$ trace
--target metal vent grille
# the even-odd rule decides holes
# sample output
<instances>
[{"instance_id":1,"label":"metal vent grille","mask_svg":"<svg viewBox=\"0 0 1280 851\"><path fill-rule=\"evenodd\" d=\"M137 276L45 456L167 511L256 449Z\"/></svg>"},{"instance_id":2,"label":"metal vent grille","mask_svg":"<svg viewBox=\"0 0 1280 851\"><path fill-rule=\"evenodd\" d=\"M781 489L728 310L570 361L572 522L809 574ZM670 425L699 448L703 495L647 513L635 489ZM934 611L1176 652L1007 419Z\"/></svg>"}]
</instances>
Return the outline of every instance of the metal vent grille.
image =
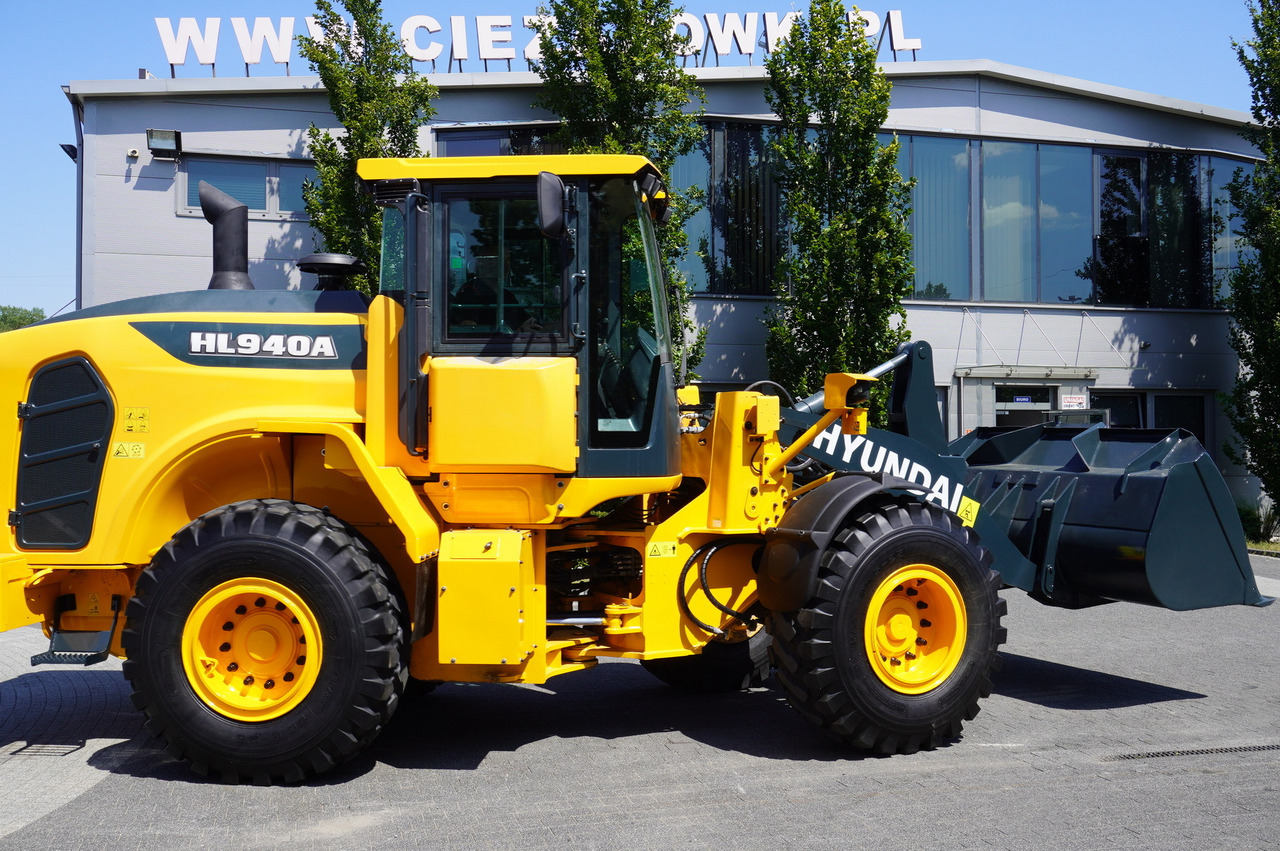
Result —
<instances>
[{"instance_id":1,"label":"metal vent grille","mask_svg":"<svg viewBox=\"0 0 1280 851\"><path fill-rule=\"evenodd\" d=\"M382 206L393 206L403 201L410 193L419 191L418 181L413 178L378 180L371 185L371 192L377 205Z\"/></svg>"},{"instance_id":2,"label":"metal vent grille","mask_svg":"<svg viewBox=\"0 0 1280 851\"><path fill-rule=\"evenodd\" d=\"M1103 758L1104 762L1174 757L1197 756L1223 754L1272 751L1280 750L1280 744L1258 745L1178 750L1115 755Z\"/></svg>"},{"instance_id":3,"label":"metal vent grille","mask_svg":"<svg viewBox=\"0 0 1280 851\"><path fill-rule=\"evenodd\" d=\"M32 549L73 549L85 546L90 538L102 471L108 452L114 409L111 397L96 370L86 358L76 357L42 367L32 381L28 401L24 408L17 487L17 507L11 516L20 547Z\"/></svg>"}]
</instances>

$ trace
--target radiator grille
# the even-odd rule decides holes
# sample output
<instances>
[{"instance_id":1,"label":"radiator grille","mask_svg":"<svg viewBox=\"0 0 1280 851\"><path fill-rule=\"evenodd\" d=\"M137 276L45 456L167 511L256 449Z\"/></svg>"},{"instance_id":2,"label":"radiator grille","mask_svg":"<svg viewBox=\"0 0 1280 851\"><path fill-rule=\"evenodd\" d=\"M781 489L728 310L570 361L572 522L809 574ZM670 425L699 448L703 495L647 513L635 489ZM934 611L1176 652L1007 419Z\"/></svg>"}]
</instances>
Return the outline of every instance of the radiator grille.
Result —
<instances>
[{"instance_id":1,"label":"radiator grille","mask_svg":"<svg viewBox=\"0 0 1280 851\"><path fill-rule=\"evenodd\" d=\"M32 549L73 549L85 546L90 538L103 466L109 450L114 408L110 395L94 367L85 358L76 357L43 367L33 379L23 420L17 487L17 507L14 518L19 546Z\"/></svg>"}]
</instances>

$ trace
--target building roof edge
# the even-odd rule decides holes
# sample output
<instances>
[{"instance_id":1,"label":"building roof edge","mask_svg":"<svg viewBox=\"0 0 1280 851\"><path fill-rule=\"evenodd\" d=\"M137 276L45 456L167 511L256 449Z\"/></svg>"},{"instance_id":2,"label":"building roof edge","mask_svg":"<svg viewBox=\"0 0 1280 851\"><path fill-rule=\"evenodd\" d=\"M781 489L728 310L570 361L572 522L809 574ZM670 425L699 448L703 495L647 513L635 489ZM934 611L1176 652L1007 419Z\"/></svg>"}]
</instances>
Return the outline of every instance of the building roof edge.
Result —
<instances>
[{"instance_id":1,"label":"building roof edge","mask_svg":"<svg viewBox=\"0 0 1280 851\"><path fill-rule=\"evenodd\" d=\"M1189 115L1238 127L1250 123L1251 116L1244 112L1003 63L986 59L968 60L932 60L882 63L881 67L891 81L928 77L976 76L1033 86L1059 92L1176 114ZM71 98L78 101L94 97L129 97L237 94L291 94L324 90L318 76L268 76L263 77L185 78L164 78L72 81L64 87ZM423 75L439 88L448 89L482 86L507 87L536 87L541 81L538 74L527 71L431 73ZM757 65L742 66L698 67L688 70L699 82L719 82L763 80L767 77L767 68Z\"/></svg>"}]
</instances>

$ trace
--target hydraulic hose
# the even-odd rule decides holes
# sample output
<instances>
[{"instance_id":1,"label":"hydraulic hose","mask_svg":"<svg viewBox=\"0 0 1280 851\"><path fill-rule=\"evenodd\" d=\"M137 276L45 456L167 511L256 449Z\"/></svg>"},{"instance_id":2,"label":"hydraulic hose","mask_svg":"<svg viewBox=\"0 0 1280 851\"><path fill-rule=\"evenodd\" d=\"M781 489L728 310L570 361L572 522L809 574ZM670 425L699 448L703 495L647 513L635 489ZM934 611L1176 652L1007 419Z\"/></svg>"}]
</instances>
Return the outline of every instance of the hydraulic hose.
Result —
<instances>
[{"instance_id":1,"label":"hydraulic hose","mask_svg":"<svg viewBox=\"0 0 1280 851\"><path fill-rule=\"evenodd\" d=\"M696 549L686 562L680 574L677 590L677 601L686 618L703 630L717 636L725 635L722 629L706 623L693 614L684 593L686 579L693 566L701 560L699 571L700 585L706 598L719 610L746 624L751 617L748 613L737 611L720 602L711 591L707 576L710 559L715 553L724 548L736 545L759 545L764 541L757 537L743 539L723 537L707 543Z\"/></svg>"}]
</instances>

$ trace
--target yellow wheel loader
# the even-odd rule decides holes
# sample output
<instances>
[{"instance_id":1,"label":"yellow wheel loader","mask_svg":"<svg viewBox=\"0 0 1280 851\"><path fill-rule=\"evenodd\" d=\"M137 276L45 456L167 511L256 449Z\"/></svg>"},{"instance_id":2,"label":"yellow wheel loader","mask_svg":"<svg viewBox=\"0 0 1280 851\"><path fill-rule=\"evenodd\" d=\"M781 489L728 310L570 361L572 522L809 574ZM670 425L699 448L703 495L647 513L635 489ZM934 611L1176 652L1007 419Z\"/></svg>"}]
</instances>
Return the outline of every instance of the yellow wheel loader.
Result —
<instances>
[{"instance_id":1,"label":"yellow wheel loader","mask_svg":"<svg viewBox=\"0 0 1280 851\"><path fill-rule=\"evenodd\" d=\"M211 288L104 304L0 336L0 378L16 417L0 434L0 486L9 498L8 535L0 546L0 627L42 624L51 646L32 662L83 665L118 655L149 730L196 770L234 781L294 782L332 768L373 740L394 712L408 681L539 683L613 657L637 660L660 679L684 688L726 690L759 683L772 668L798 712L847 744L891 754L948 744L989 693L1003 638L1001 586L1020 588L1048 605L1076 607L1120 600L1179 608L1261 603L1223 480L1190 435L1047 428L976 434L947 447L936 417L928 345L917 342L866 375L831 374L820 395L796 402L758 388L701 400L695 388L676 388L654 224L667 209L661 175L642 157L598 155L362 161L358 173L385 213L380 292L370 299L341 286L353 259L314 254L299 263L320 281L312 291L255 291L247 273L245 208L211 186L201 186L202 207L215 228ZM893 430L866 428L869 385L894 371Z\"/></svg>"}]
</instances>

